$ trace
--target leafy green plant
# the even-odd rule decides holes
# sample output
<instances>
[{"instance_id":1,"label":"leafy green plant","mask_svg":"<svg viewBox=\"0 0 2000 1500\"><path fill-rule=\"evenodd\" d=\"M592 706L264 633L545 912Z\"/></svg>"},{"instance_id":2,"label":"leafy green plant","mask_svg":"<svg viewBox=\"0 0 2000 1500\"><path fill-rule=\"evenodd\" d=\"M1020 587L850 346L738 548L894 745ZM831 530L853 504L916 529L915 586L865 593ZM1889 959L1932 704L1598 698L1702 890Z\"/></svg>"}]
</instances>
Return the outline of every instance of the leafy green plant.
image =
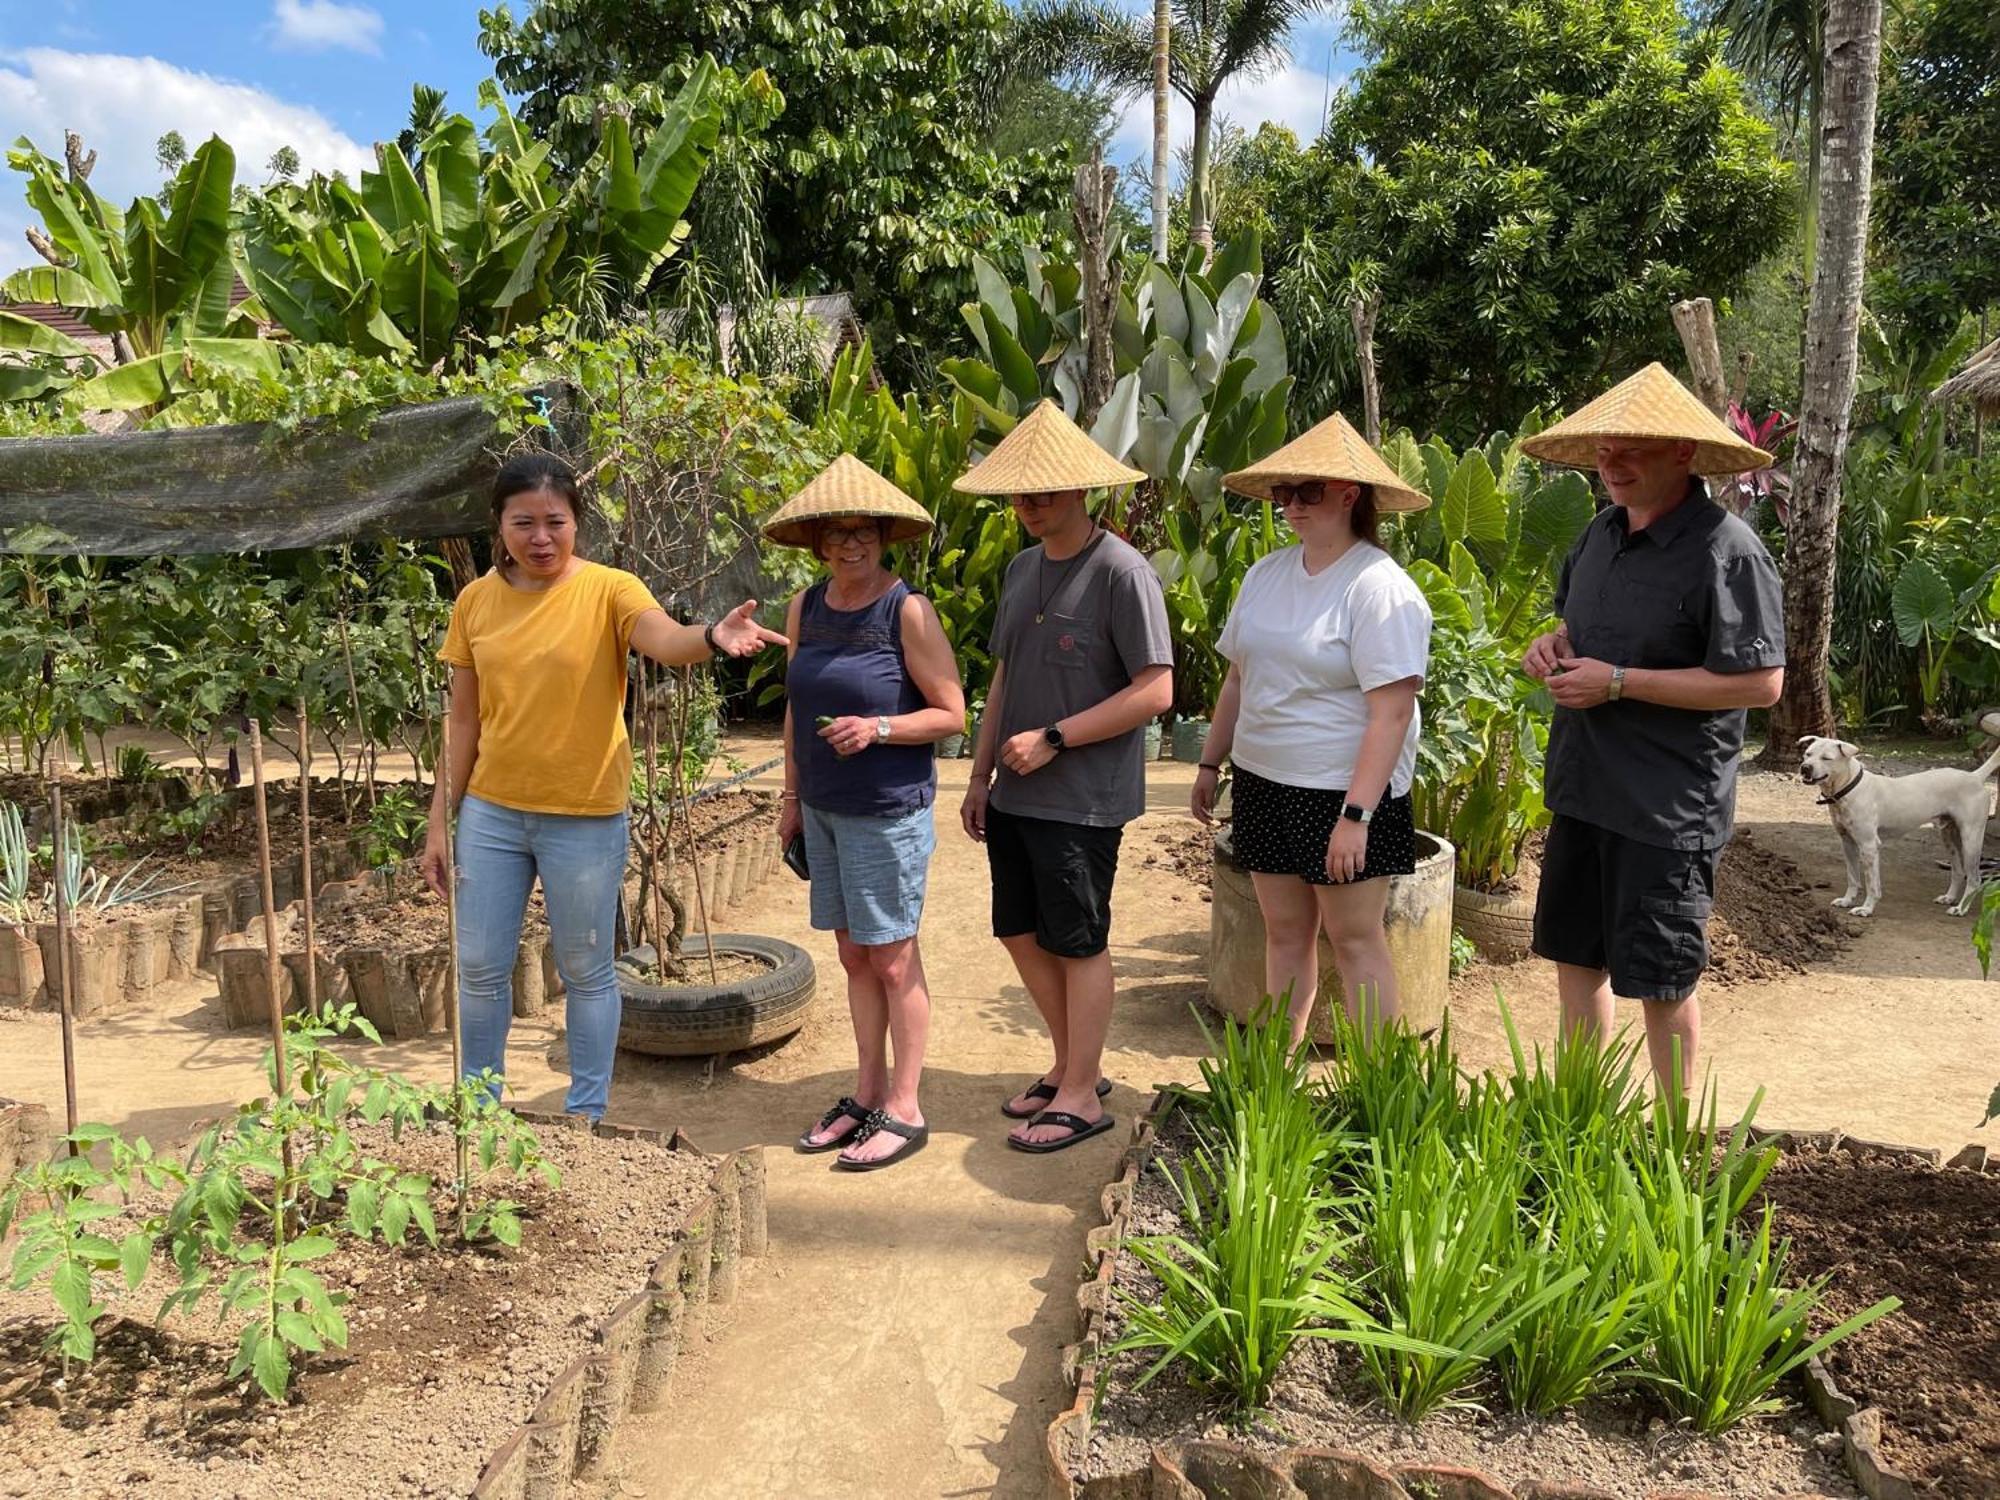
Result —
<instances>
[{"instance_id":1,"label":"leafy green plant","mask_svg":"<svg viewBox=\"0 0 2000 1500\"><path fill-rule=\"evenodd\" d=\"M165 778L166 773L144 746L129 744L120 747L116 760L115 777L121 783L141 785L157 782Z\"/></svg>"},{"instance_id":2,"label":"leafy green plant","mask_svg":"<svg viewBox=\"0 0 2000 1500\"><path fill-rule=\"evenodd\" d=\"M121 1205L105 1196L108 1189L128 1197L135 1181L157 1189L181 1179L173 1163L156 1157L143 1137L127 1143L112 1127L88 1122L63 1138L66 1153L22 1168L0 1193L0 1241L14 1228L19 1232L11 1265L10 1286L18 1292L43 1279L63 1320L50 1336L49 1347L60 1353L66 1374L72 1361L88 1363L96 1352L96 1325L106 1309L97 1299L97 1276L118 1273L131 1291L142 1285L150 1267L158 1226L148 1222L115 1242L92 1228L121 1213ZM92 1157L100 1151L109 1158L102 1167Z\"/></svg>"},{"instance_id":3,"label":"leafy green plant","mask_svg":"<svg viewBox=\"0 0 2000 1500\"><path fill-rule=\"evenodd\" d=\"M2000 615L2000 567L1998 562L1969 587L1955 590L1928 557L1916 555L1902 566L1891 591L1891 611L1899 641L1919 652L1918 678L1922 705L1927 712L1935 708L1955 644L1970 624L1984 616Z\"/></svg>"},{"instance_id":4,"label":"leafy green plant","mask_svg":"<svg viewBox=\"0 0 2000 1500\"><path fill-rule=\"evenodd\" d=\"M1736 1196L1728 1190L1711 1195L1688 1181L1671 1159L1645 1192L1629 1173L1622 1180L1636 1230L1635 1272L1651 1284L1646 1303L1647 1341L1639 1369L1672 1408L1700 1432L1715 1432L1783 1405L1769 1394L1781 1379L1839 1340L1898 1308L1901 1299L1886 1298L1815 1339L1808 1339L1809 1326L1827 1283L1825 1278L1788 1292L1781 1286L1789 1247L1772 1242L1773 1207L1766 1205L1753 1236L1731 1233L1731 1213L1718 1206Z\"/></svg>"},{"instance_id":5,"label":"leafy green plant","mask_svg":"<svg viewBox=\"0 0 2000 1500\"><path fill-rule=\"evenodd\" d=\"M427 809L415 791L408 787L399 785L384 790L369 809L362 833L364 858L369 867L378 868L392 864L405 857L426 825Z\"/></svg>"},{"instance_id":6,"label":"leafy green plant","mask_svg":"<svg viewBox=\"0 0 2000 1500\"><path fill-rule=\"evenodd\" d=\"M1426 1041L1402 1025L1383 1025L1368 1031L1338 1007L1329 1011L1333 1027L1332 1052L1323 1081L1328 1112L1359 1138L1407 1142L1436 1131L1453 1129L1462 1104L1459 1070L1447 1011L1434 1040Z\"/></svg>"},{"instance_id":7,"label":"leafy green plant","mask_svg":"<svg viewBox=\"0 0 2000 1500\"><path fill-rule=\"evenodd\" d=\"M20 809L11 802L0 803L0 918L16 922L25 920L32 889L32 854Z\"/></svg>"}]
</instances>

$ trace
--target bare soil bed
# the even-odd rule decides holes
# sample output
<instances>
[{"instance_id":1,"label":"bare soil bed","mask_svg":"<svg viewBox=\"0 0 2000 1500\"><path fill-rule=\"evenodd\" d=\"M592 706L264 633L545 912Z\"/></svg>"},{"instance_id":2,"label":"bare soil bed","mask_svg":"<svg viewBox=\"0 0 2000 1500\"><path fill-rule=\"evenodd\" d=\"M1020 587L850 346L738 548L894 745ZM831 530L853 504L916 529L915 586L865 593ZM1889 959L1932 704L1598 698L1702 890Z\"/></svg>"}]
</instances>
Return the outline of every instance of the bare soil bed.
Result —
<instances>
[{"instance_id":1,"label":"bare soil bed","mask_svg":"<svg viewBox=\"0 0 2000 1500\"><path fill-rule=\"evenodd\" d=\"M621 971L646 984L660 986L736 986L771 973L775 966L760 955L728 950L716 954L712 971L708 956L704 953L683 954L678 970L663 970L659 967L620 963Z\"/></svg>"},{"instance_id":2,"label":"bare soil bed","mask_svg":"<svg viewBox=\"0 0 2000 1500\"><path fill-rule=\"evenodd\" d=\"M1766 1197L1777 1206L1776 1230L1794 1241L1793 1267L1800 1276L1833 1277L1822 1313L1835 1322L1893 1294L1904 1306L1830 1350L1825 1362L1844 1394L1884 1412L1882 1455L1926 1493L1948 1500L1990 1500L2000 1493L2000 1176L1824 1154L1801 1154L1783 1159L1766 1182Z\"/></svg>"},{"instance_id":3,"label":"bare soil bed","mask_svg":"<svg viewBox=\"0 0 2000 1500\"><path fill-rule=\"evenodd\" d=\"M1792 1382L1783 1414L1750 1421L1718 1437L1704 1438L1677 1425L1664 1407L1640 1391L1598 1400L1553 1420L1471 1410L1446 1411L1412 1429L1375 1399L1356 1352L1325 1340L1300 1339L1273 1389L1270 1409L1246 1428L1229 1425L1224 1404L1166 1371L1140 1391L1132 1386L1158 1355L1126 1354L1110 1364L1106 1393L1092 1429L1078 1480L1142 1469L1152 1445L1206 1438L1230 1439L1263 1451L1313 1444L1359 1452L1381 1462L1460 1465L1484 1470L1512 1487L1534 1480L1588 1486L1628 1500L1675 1488L1745 1500L1810 1493L1848 1500L1860 1495L1842 1466L1839 1436L1825 1432L1804 1403L1803 1388ZM1185 1231L1174 1189L1159 1168L1173 1168L1187 1141L1186 1128L1170 1117L1161 1130L1153 1165L1140 1177L1133 1194L1129 1233L1136 1235ZM1113 1285L1153 1301L1160 1285L1132 1256L1118 1255ZM1114 1293L1105 1342L1115 1342L1124 1327Z\"/></svg>"},{"instance_id":4,"label":"bare soil bed","mask_svg":"<svg viewBox=\"0 0 2000 1500\"><path fill-rule=\"evenodd\" d=\"M258 861L258 837L252 794L248 788L237 788L206 829L175 833L142 814L96 830L89 862L113 876L143 859L165 884L202 881L254 872ZM312 801L312 833L315 852L359 839L367 829L367 806L361 793L351 793L352 813L337 787L315 784ZM296 785L281 783L267 787L267 817L274 865L297 865L300 856L299 807Z\"/></svg>"},{"instance_id":5,"label":"bare soil bed","mask_svg":"<svg viewBox=\"0 0 2000 1500\"><path fill-rule=\"evenodd\" d=\"M43 1294L0 1291L0 1495L117 1495L136 1485L167 1500L315 1495L462 1496L469 1492L491 1452L529 1414L556 1374L588 1344L591 1330L625 1296L645 1285L650 1267L682 1234L691 1211L708 1191L714 1163L697 1155L560 1128L541 1131L542 1150L562 1171L561 1188L494 1178L488 1189L524 1204L524 1238L519 1250L394 1249L342 1239L340 1251L314 1264L331 1289L348 1293L349 1348L309 1358L286 1405L272 1405L244 1381L223 1380L234 1342L211 1320L213 1302L160 1328L149 1321L173 1275L162 1259L138 1293L127 1295L117 1278L96 1362L63 1384L37 1351L52 1324ZM451 1173L449 1135L406 1136L399 1147L370 1132L363 1147L446 1181ZM442 1230L450 1220L440 1193L436 1208Z\"/></svg>"}]
</instances>

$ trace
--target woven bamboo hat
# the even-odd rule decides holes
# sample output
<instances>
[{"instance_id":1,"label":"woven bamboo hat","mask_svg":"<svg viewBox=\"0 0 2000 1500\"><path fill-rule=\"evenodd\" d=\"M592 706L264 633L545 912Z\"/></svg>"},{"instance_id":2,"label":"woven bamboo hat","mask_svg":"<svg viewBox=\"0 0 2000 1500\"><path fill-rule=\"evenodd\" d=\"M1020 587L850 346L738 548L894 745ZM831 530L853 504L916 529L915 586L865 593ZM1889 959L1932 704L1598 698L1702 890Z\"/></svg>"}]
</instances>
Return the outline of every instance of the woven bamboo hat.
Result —
<instances>
[{"instance_id":1,"label":"woven bamboo hat","mask_svg":"<svg viewBox=\"0 0 2000 1500\"><path fill-rule=\"evenodd\" d=\"M1059 403L1046 399L1031 410L981 461L955 482L954 489L969 494L1016 496L1127 485L1145 479L1145 473L1117 462L1065 415Z\"/></svg>"},{"instance_id":2,"label":"woven bamboo hat","mask_svg":"<svg viewBox=\"0 0 2000 1500\"><path fill-rule=\"evenodd\" d=\"M1520 444L1524 452L1547 462L1582 469L1596 468L1596 442L1605 437L1692 441L1696 446L1690 469L1697 474L1735 473L1770 466L1773 456L1738 437L1660 363L1650 364L1572 414Z\"/></svg>"},{"instance_id":3,"label":"woven bamboo hat","mask_svg":"<svg viewBox=\"0 0 2000 1500\"><path fill-rule=\"evenodd\" d=\"M1238 493L1270 501L1274 486L1319 481L1356 483L1371 486L1378 511L1417 511L1430 505L1430 497L1406 484L1342 415L1336 412L1291 442L1248 467L1224 476L1224 486Z\"/></svg>"},{"instance_id":4,"label":"woven bamboo hat","mask_svg":"<svg viewBox=\"0 0 2000 1500\"><path fill-rule=\"evenodd\" d=\"M873 518L882 521L885 545L927 535L935 523L921 505L852 454L843 453L769 518L760 529L766 538L779 544L813 548L818 523L833 518Z\"/></svg>"}]
</instances>

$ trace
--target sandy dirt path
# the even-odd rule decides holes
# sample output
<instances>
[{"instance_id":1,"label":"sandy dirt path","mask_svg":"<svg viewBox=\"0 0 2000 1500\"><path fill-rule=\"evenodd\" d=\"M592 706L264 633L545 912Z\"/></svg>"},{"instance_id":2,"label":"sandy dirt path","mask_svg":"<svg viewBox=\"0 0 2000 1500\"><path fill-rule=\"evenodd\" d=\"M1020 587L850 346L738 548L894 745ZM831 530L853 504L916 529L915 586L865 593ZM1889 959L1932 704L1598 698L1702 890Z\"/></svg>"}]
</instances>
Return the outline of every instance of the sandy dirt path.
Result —
<instances>
[{"instance_id":1,"label":"sandy dirt path","mask_svg":"<svg viewBox=\"0 0 2000 1500\"><path fill-rule=\"evenodd\" d=\"M1098 1191L1114 1166L1123 1130L1046 1159L1009 1152L997 1104L1047 1062L1037 1017L987 928L984 856L955 826L965 763L947 764L923 943L935 1004L924 1104L934 1133L924 1154L896 1170L855 1178L788 1149L796 1134L851 1084L851 1046L831 939L807 928L803 887L780 872L730 924L800 941L820 964L821 999L806 1030L785 1046L714 1065L621 1057L611 1113L629 1123L682 1127L708 1149L769 1146L771 1244L716 1339L693 1366L671 1419L630 1428L619 1458L624 1493L659 1497L1040 1496L1040 1434L1061 1403L1059 1349L1075 1332L1072 1293ZM1764 1086L1760 1120L1946 1147L2000 1133L1973 1129L2000 1071L2000 988L1982 984L1962 920L1931 904L1944 881L1928 832L1885 849L1886 899L1849 949L1824 970L1708 996L1705 1050L1731 1111ZM1193 1077L1202 1039L1188 1007L1202 994L1208 908L1181 875L1143 867L1164 838L1184 831L1187 768L1161 764L1150 775L1148 815L1128 831L1113 934L1121 997L1106 1071L1118 1084L1108 1106L1127 1122L1159 1082ZM189 985L152 1014L98 1018L79 1027L83 1113L163 1140L259 1086L260 1038L218 1028L211 986ZM1503 989L1525 1035L1549 1037L1554 1019L1553 976L1535 962L1471 972L1455 990L1454 1019L1468 1063L1500 1063L1506 1051L1492 990ZM1740 823L1838 894L1838 844L1807 787L1755 773L1745 778ZM51 1017L0 1013L0 1094L61 1106L59 1039ZM518 1022L509 1071L524 1106L560 1108L562 1040L555 1024ZM383 1061L414 1072L441 1073L446 1049L434 1042L383 1048Z\"/></svg>"}]
</instances>

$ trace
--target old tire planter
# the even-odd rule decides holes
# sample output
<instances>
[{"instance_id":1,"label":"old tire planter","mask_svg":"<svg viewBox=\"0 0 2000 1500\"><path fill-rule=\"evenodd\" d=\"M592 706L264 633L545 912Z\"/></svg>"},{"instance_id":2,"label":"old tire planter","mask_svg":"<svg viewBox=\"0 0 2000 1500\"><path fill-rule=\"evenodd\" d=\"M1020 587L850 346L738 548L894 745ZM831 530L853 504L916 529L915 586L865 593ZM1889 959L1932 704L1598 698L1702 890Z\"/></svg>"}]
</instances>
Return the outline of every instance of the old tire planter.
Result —
<instances>
[{"instance_id":1,"label":"old tire planter","mask_svg":"<svg viewBox=\"0 0 2000 1500\"><path fill-rule=\"evenodd\" d=\"M799 946L768 936L718 933L707 939L690 935L681 952L697 977L712 941L717 955L734 954L758 958L773 965L769 972L718 986L698 984L660 986L643 982L620 970L619 981L623 1005L618 1044L624 1050L662 1056L707 1056L750 1048L791 1036L803 1026L815 993L816 971L811 957Z\"/></svg>"},{"instance_id":2,"label":"old tire planter","mask_svg":"<svg viewBox=\"0 0 2000 1500\"><path fill-rule=\"evenodd\" d=\"M1506 962L1526 956L1531 949L1536 898L1535 889L1503 895L1490 894L1459 884L1453 890L1453 917L1455 925L1485 958Z\"/></svg>"}]
</instances>

